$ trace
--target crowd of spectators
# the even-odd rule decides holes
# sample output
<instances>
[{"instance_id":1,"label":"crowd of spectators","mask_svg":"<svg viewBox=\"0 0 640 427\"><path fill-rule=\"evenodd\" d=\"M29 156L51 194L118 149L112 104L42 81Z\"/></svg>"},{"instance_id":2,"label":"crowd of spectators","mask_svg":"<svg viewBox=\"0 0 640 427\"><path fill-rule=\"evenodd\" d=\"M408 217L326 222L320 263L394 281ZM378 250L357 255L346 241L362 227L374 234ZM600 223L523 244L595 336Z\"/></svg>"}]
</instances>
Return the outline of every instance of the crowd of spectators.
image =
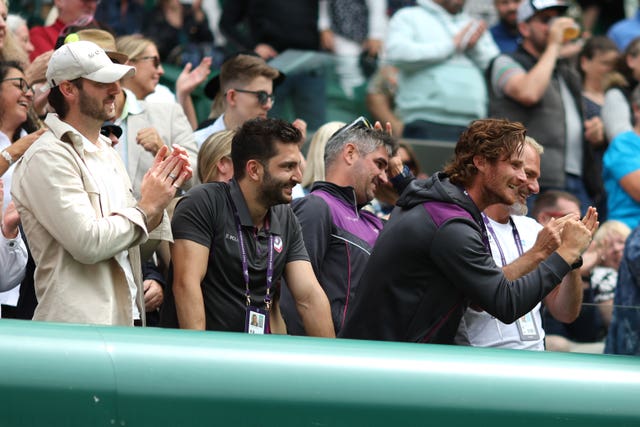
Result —
<instances>
[{"instance_id":1,"label":"crowd of spectators","mask_svg":"<svg viewBox=\"0 0 640 427\"><path fill-rule=\"evenodd\" d=\"M267 333L281 333L535 349L547 350L573 351L586 342L603 352L609 327L616 331L606 344L606 351L640 355L640 340L628 338L630 321L640 328L639 316L611 305L638 306L636 230L640 221L640 21L638 15L625 19L620 1L514 0L244 0L230 1L54 0L42 25L27 25L35 16L10 15L8 0L0 0L0 317L118 325L142 325ZM441 172L421 171L410 141L415 139L456 143L456 158ZM354 110L367 108L376 125L363 118L328 122L328 85L331 78ZM210 100L210 115L205 119L193 102L201 92ZM502 177L518 195L492 194ZM160 84L167 66L179 70L171 86ZM524 172L510 176L499 166L505 161ZM477 148L481 135L492 139L490 147ZM417 228L415 220L424 216L430 225ZM480 259L469 256L474 249L488 254ZM310 140L306 161L300 152ZM418 266L417 253L430 261Z\"/></svg>"}]
</instances>

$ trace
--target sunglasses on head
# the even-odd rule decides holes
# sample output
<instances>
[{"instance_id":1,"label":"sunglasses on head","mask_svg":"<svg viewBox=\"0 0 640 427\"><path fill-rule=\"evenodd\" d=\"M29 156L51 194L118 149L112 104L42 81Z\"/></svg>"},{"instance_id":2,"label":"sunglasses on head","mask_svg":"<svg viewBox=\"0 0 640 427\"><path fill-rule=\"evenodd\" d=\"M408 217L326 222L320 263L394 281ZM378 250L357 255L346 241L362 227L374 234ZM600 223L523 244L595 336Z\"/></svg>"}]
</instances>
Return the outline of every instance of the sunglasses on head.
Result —
<instances>
[{"instance_id":1,"label":"sunglasses on head","mask_svg":"<svg viewBox=\"0 0 640 427\"><path fill-rule=\"evenodd\" d=\"M160 59L158 56L145 56L137 58L136 58L132 60L132 62L145 61L149 61L149 60L153 61L153 64L154 68L158 68L161 64Z\"/></svg>"},{"instance_id":2,"label":"sunglasses on head","mask_svg":"<svg viewBox=\"0 0 640 427\"><path fill-rule=\"evenodd\" d=\"M236 91L236 92L252 94L256 96L258 100L259 104L263 106L267 104L270 99L272 103L272 105L275 101L275 96L274 94L270 94L265 91L259 90L261 91L255 91L239 89L232 89Z\"/></svg>"},{"instance_id":3,"label":"sunglasses on head","mask_svg":"<svg viewBox=\"0 0 640 427\"><path fill-rule=\"evenodd\" d=\"M7 78L1 81L1 82L12 81L19 82L14 84L15 87L20 89L26 95L29 91L33 91L33 88L29 85L27 81L21 77L16 77L12 78Z\"/></svg>"},{"instance_id":4,"label":"sunglasses on head","mask_svg":"<svg viewBox=\"0 0 640 427\"><path fill-rule=\"evenodd\" d=\"M344 133L354 129L373 129L373 127L369 121L365 117L361 116L349 124L346 125L334 132L329 139L332 139Z\"/></svg>"}]
</instances>

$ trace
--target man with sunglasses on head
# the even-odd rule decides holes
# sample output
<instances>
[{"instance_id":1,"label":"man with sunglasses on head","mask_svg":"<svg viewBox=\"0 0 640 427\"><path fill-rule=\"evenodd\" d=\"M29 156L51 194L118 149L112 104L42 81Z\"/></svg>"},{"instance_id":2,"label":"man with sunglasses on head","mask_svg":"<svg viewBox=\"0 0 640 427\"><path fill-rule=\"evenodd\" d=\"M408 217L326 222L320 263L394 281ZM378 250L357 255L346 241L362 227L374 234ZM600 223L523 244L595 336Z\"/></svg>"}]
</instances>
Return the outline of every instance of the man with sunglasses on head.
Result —
<instances>
[{"instance_id":1,"label":"man with sunglasses on head","mask_svg":"<svg viewBox=\"0 0 640 427\"><path fill-rule=\"evenodd\" d=\"M229 331L265 334L284 331L279 311L280 279L285 278L307 333L316 336L335 337L328 300L315 276L304 244L300 226L290 207L293 187L301 181L301 158L298 143L302 134L296 127L282 120L257 118L245 122L234 135L231 149L234 177L230 182L212 182L193 188L177 203L172 223L175 241L172 249L173 285L162 309L161 325L188 329ZM259 329L249 323L254 315L265 320Z\"/></svg>"},{"instance_id":2,"label":"man with sunglasses on head","mask_svg":"<svg viewBox=\"0 0 640 427\"><path fill-rule=\"evenodd\" d=\"M600 117L583 121L580 78L573 64L567 59L563 59L567 49L574 50L578 44L573 42L568 35L579 36L579 30L573 18L563 16L569 5L563 0L522 0L517 11L518 28L522 38L520 44L514 53L497 56L487 74L490 90L490 116L507 118L524 124L530 136L544 143L546 154L541 161L540 191L551 189L565 190L574 194L581 200L583 213L602 193L603 186L599 171L594 169L593 146L601 143L603 136L603 127Z\"/></svg>"},{"instance_id":3,"label":"man with sunglasses on head","mask_svg":"<svg viewBox=\"0 0 640 427\"><path fill-rule=\"evenodd\" d=\"M209 81L205 88L205 94L212 99L221 98L224 106L223 113L211 124L195 132L194 137L199 148L211 134L225 130L234 130L248 120L255 118L266 118L275 101L273 88L284 80L284 74L269 65L260 57L249 54L238 54L226 60L221 66L220 73ZM217 104L214 99L214 109Z\"/></svg>"},{"instance_id":4,"label":"man with sunglasses on head","mask_svg":"<svg viewBox=\"0 0 640 427\"><path fill-rule=\"evenodd\" d=\"M358 283L374 244L384 224L375 214L363 208L373 199L377 188L387 182L390 159L395 153L397 146L389 134L373 129L365 118L361 117L354 122L336 131L325 145L325 180L313 183L310 194L293 202L292 206L301 225L305 244L315 273L330 301L334 327L337 334L342 326L350 304L358 290ZM283 288L281 306L288 333L303 335L304 330L295 310L295 304L287 289Z\"/></svg>"},{"instance_id":5,"label":"man with sunglasses on head","mask_svg":"<svg viewBox=\"0 0 640 427\"><path fill-rule=\"evenodd\" d=\"M529 273L515 280L507 276L492 260L487 231L480 212L496 203L511 205L519 199L521 187L526 181L522 155L525 147L525 128L520 124L501 119L485 119L472 122L456 143L454 159L440 172L425 180L415 180L404 190L374 247L360 280L359 292L355 297L339 336L349 338L452 344L464 310L472 303L506 323L511 323L531 311L540 300L550 292L572 268L578 268L581 254L587 249L597 222L593 215L585 225L578 219L566 221L561 236L562 242L558 248Z\"/></svg>"},{"instance_id":6,"label":"man with sunglasses on head","mask_svg":"<svg viewBox=\"0 0 640 427\"><path fill-rule=\"evenodd\" d=\"M47 101L57 113L48 115L45 122L49 129L29 149L16 166L12 191L35 262L35 286L38 303L33 320L131 326L144 323L145 305L142 284L139 247L154 233L165 239L170 238L170 231L163 221L165 208L175 195L176 189L192 176L186 151L175 145L170 155L166 147L160 150L141 183L141 197L137 203L132 194L132 186L124 166L109 139L100 133L102 124L114 115L116 94L120 91L119 79L136 72L133 67L113 63L104 50L92 42L79 41L64 45L55 51L48 66L46 77L50 90Z\"/></svg>"}]
</instances>

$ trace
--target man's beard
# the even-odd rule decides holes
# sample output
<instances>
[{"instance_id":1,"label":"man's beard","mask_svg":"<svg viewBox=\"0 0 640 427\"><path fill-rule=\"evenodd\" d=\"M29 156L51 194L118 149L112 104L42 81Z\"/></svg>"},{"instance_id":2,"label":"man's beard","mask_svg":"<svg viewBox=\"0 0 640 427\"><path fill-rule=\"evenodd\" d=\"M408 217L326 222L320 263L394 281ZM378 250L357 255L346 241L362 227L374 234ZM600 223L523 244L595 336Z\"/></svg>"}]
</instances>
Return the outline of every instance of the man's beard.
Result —
<instances>
[{"instance_id":1,"label":"man's beard","mask_svg":"<svg viewBox=\"0 0 640 427\"><path fill-rule=\"evenodd\" d=\"M509 206L509 214L512 215L519 216L523 216L527 215L528 211L528 207L527 207L526 203L523 203L517 202Z\"/></svg>"},{"instance_id":2,"label":"man's beard","mask_svg":"<svg viewBox=\"0 0 640 427\"><path fill-rule=\"evenodd\" d=\"M271 176L267 169L265 166L261 195L260 193L260 201L267 206L273 206L279 204L285 204L290 203L291 199L284 195L283 190L290 185L289 181L286 182L274 179L272 175Z\"/></svg>"},{"instance_id":3,"label":"man's beard","mask_svg":"<svg viewBox=\"0 0 640 427\"><path fill-rule=\"evenodd\" d=\"M79 103L80 109L85 115L97 120L104 121L108 120L112 118L107 111L105 111L104 105L98 100L89 96L82 90L80 90L80 94Z\"/></svg>"}]
</instances>

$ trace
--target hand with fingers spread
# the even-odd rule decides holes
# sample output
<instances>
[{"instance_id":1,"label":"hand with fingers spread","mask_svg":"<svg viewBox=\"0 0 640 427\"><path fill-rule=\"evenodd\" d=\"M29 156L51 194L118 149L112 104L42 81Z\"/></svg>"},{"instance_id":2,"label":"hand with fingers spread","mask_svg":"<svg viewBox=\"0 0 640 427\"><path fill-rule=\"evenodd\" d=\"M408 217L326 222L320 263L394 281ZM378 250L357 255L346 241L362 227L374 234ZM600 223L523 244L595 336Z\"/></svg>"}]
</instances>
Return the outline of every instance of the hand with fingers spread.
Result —
<instances>
[{"instance_id":1,"label":"hand with fingers spread","mask_svg":"<svg viewBox=\"0 0 640 427\"><path fill-rule=\"evenodd\" d=\"M176 95L179 100L183 97L189 96L196 88L206 80L209 75L211 70L212 58L210 57L204 57L198 66L194 68L191 63L186 64L176 81Z\"/></svg>"},{"instance_id":2,"label":"hand with fingers spread","mask_svg":"<svg viewBox=\"0 0 640 427\"><path fill-rule=\"evenodd\" d=\"M191 178L193 172L191 168L186 150L177 145L173 145L173 151L169 154L169 148L163 145L158 152L151 167L144 176L141 186L141 196L138 206L146 215L148 229L151 231L161 223L163 211L175 195L175 191L186 181Z\"/></svg>"},{"instance_id":3,"label":"hand with fingers spread","mask_svg":"<svg viewBox=\"0 0 640 427\"><path fill-rule=\"evenodd\" d=\"M151 153L155 156L157 154L161 147L165 146L164 142L158 131L152 127L142 128L137 134L136 137L136 142L141 145L142 145L145 150Z\"/></svg>"}]
</instances>

